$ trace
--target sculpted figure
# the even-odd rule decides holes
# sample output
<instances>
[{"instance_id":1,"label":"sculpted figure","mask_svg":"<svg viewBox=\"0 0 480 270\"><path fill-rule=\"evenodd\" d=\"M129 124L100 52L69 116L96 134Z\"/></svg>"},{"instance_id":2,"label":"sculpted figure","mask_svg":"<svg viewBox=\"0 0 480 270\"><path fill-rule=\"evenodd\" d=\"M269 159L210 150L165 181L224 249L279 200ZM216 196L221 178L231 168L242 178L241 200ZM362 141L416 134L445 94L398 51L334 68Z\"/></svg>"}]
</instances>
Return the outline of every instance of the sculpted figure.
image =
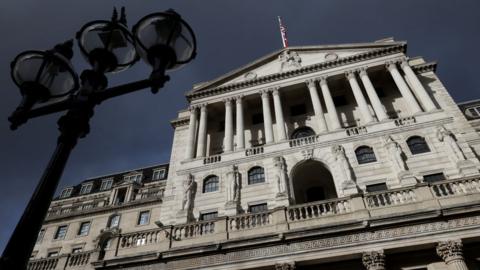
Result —
<instances>
[{"instance_id":1,"label":"sculpted figure","mask_svg":"<svg viewBox=\"0 0 480 270\"><path fill-rule=\"evenodd\" d=\"M402 156L403 156L403 151L401 147L398 143L393 140L391 136L388 136L386 140L385 146L388 151L389 157L393 164L397 172L402 172L407 170L407 168L404 160Z\"/></svg>"},{"instance_id":2,"label":"sculpted figure","mask_svg":"<svg viewBox=\"0 0 480 270\"><path fill-rule=\"evenodd\" d=\"M353 172L350 165L345 153L343 146L339 145L337 145L332 147L332 151L334 155L335 160L339 169L340 174L342 175L344 180L344 184L349 184L354 183L353 178Z\"/></svg>"},{"instance_id":3,"label":"sculpted figure","mask_svg":"<svg viewBox=\"0 0 480 270\"><path fill-rule=\"evenodd\" d=\"M182 205L182 210L192 210L193 206L193 203L196 190L196 183L194 180L194 176L191 174L189 174L183 184L184 184L184 191Z\"/></svg>"},{"instance_id":4,"label":"sculpted figure","mask_svg":"<svg viewBox=\"0 0 480 270\"><path fill-rule=\"evenodd\" d=\"M443 126L442 126L437 129L437 136L438 140L445 143L445 144L449 149L453 155L454 160L457 161L461 160L465 160L465 156L463 152L459 146L452 132L448 130Z\"/></svg>"},{"instance_id":5,"label":"sculpted figure","mask_svg":"<svg viewBox=\"0 0 480 270\"><path fill-rule=\"evenodd\" d=\"M275 175L275 179L277 186L277 194L285 194L286 192L286 181L287 183L286 166L283 157L279 156L274 158Z\"/></svg>"},{"instance_id":6,"label":"sculpted figure","mask_svg":"<svg viewBox=\"0 0 480 270\"><path fill-rule=\"evenodd\" d=\"M279 54L279 58L278 58L281 63L280 70L280 72L291 68L297 68L301 67L301 59L297 52L292 52L288 50L285 50L280 56Z\"/></svg>"},{"instance_id":7,"label":"sculpted figure","mask_svg":"<svg viewBox=\"0 0 480 270\"><path fill-rule=\"evenodd\" d=\"M227 193L227 201L230 202L238 202L240 198L240 183L241 179L240 178L240 174L238 171L238 167L234 165L232 167L232 171L228 173L227 174L227 186L228 184Z\"/></svg>"}]
</instances>

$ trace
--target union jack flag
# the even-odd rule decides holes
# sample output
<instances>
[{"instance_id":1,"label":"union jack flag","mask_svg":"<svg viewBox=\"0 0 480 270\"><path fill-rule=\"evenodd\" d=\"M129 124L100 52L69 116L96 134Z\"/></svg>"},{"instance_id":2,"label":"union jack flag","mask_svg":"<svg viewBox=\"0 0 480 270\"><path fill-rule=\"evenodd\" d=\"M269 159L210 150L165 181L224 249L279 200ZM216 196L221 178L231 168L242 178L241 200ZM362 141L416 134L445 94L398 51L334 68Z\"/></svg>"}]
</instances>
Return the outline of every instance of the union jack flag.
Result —
<instances>
[{"instance_id":1,"label":"union jack flag","mask_svg":"<svg viewBox=\"0 0 480 270\"><path fill-rule=\"evenodd\" d=\"M278 16L278 18L280 30L283 46L284 48L288 47L288 43L286 31L286 27L282 24L282 21L280 16Z\"/></svg>"}]
</instances>

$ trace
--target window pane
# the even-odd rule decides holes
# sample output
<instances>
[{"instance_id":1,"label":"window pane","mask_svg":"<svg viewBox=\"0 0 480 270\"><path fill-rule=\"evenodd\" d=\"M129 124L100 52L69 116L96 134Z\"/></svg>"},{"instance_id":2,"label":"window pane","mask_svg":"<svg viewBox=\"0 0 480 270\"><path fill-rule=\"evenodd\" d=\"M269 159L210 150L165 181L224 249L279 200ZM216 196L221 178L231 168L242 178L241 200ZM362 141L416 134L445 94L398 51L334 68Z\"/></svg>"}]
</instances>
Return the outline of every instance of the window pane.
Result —
<instances>
[{"instance_id":1,"label":"window pane","mask_svg":"<svg viewBox=\"0 0 480 270\"><path fill-rule=\"evenodd\" d=\"M83 236L88 235L90 227L90 222L82 222L80 226L80 228L78 234L78 235Z\"/></svg>"},{"instance_id":2,"label":"window pane","mask_svg":"<svg viewBox=\"0 0 480 270\"><path fill-rule=\"evenodd\" d=\"M144 212L140 212L138 223L138 225L143 225L148 224L149 220L149 218L150 212L148 211L142 211Z\"/></svg>"},{"instance_id":3,"label":"window pane","mask_svg":"<svg viewBox=\"0 0 480 270\"><path fill-rule=\"evenodd\" d=\"M40 243L42 241L45 234L45 229L41 229L39 232L38 236L37 237L37 241L35 242Z\"/></svg>"},{"instance_id":4,"label":"window pane","mask_svg":"<svg viewBox=\"0 0 480 270\"><path fill-rule=\"evenodd\" d=\"M109 227L111 228L120 226L119 225L120 217L119 215L115 215L110 218Z\"/></svg>"},{"instance_id":5,"label":"window pane","mask_svg":"<svg viewBox=\"0 0 480 270\"><path fill-rule=\"evenodd\" d=\"M378 184L367 185L366 187L366 191L368 192L372 192L385 191L388 189L385 183L380 183Z\"/></svg>"},{"instance_id":6,"label":"window pane","mask_svg":"<svg viewBox=\"0 0 480 270\"><path fill-rule=\"evenodd\" d=\"M261 183L265 182L264 169L261 167L255 167L251 169L250 169L248 173L248 184L252 184Z\"/></svg>"},{"instance_id":7,"label":"window pane","mask_svg":"<svg viewBox=\"0 0 480 270\"><path fill-rule=\"evenodd\" d=\"M363 164L368 163L375 162L377 161L374 153L372 148L367 146L363 146L358 148L355 150L357 160L359 164Z\"/></svg>"},{"instance_id":8,"label":"window pane","mask_svg":"<svg viewBox=\"0 0 480 270\"><path fill-rule=\"evenodd\" d=\"M433 183L431 182L441 181L446 179L444 174L442 173L434 173L436 174L425 175L423 176L424 182Z\"/></svg>"},{"instance_id":9,"label":"window pane","mask_svg":"<svg viewBox=\"0 0 480 270\"><path fill-rule=\"evenodd\" d=\"M252 213L257 213L261 212L268 211L267 203L261 203L263 204L251 205L249 207L249 212Z\"/></svg>"},{"instance_id":10,"label":"window pane","mask_svg":"<svg viewBox=\"0 0 480 270\"><path fill-rule=\"evenodd\" d=\"M55 235L54 239L64 239L67 231L67 225L62 225L64 226L59 226L57 229L57 231Z\"/></svg>"},{"instance_id":11,"label":"window pane","mask_svg":"<svg viewBox=\"0 0 480 270\"><path fill-rule=\"evenodd\" d=\"M424 138L416 136L417 137L412 137L407 140L407 144L412 154L418 154L423 153L430 152L430 150Z\"/></svg>"},{"instance_id":12,"label":"window pane","mask_svg":"<svg viewBox=\"0 0 480 270\"><path fill-rule=\"evenodd\" d=\"M219 181L217 176L209 176L204 182L203 191L204 193L217 191L219 187Z\"/></svg>"},{"instance_id":13,"label":"window pane","mask_svg":"<svg viewBox=\"0 0 480 270\"><path fill-rule=\"evenodd\" d=\"M218 212L211 212L207 213L204 213L200 215L200 220L204 221L209 220L210 220L214 219L218 217Z\"/></svg>"}]
</instances>

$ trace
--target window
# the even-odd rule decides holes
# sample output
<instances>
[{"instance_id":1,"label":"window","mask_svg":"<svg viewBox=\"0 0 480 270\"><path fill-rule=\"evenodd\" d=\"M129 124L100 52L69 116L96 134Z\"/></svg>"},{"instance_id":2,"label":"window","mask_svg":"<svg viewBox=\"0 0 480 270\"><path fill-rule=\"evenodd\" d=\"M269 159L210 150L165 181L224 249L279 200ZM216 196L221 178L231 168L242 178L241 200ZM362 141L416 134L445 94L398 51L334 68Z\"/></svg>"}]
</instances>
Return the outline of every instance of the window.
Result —
<instances>
[{"instance_id":1,"label":"window","mask_svg":"<svg viewBox=\"0 0 480 270\"><path fill-rule=\"evenodd\" d=\"M260 204L250 205L248 211L251 213L256 213L268 211L267 203L262 203Z\"/></svg>"},{"instance_id":2,"label":"window","mask_svg":"<svg viewBox=\"0 0 480 270\"><path fill-rule=\"evenodd\" d=\"M93 183L85 183L87 184L82 184L80 192L81 195L90 193L92 189L93 185Z\"/></svg>"},{"instance_id":3,"label":"window","mask_svg":"<svg viewBox=\"0 0 480 270\"><path fill-rule=\"evenodd\" d=\"M142 174L134 174L130 175L124 176L124 180L129 181L137 182L140 183L142 179Z\"/></svg>"},{"instance_id":4,"label":"window","mask_svg":"<svg viewBox=\"0 0 480 270\"><path fill-rule=\"evenodd\" d=\"M115 200L115 204L120 204L124 203L126 199L127 189L128 188L121 188L117 190L117 192Z\"/></svg>"},{"instance_id":5,"label":"window","mask_svg":"<svg viewBox=\"0 0 480 270\"><path fill-rule=\"evenodd\" d=\"M359 165L360 164L364 164L368 163L375 162L377 161L375 155L375 154L372 148L368 146L359 146L355 151L356 157Z\"/></svg>"},{"instance_id":6,"label":"window","mask_svg":"<svg viewBox=\"0 0 480 270\"><path fill-rule=\"evenodd\" d=\"M410 137L407 141L407 144L410 150L413 155L423 153L430 152L430 150L424 138L419 136L412 136L414 137Z\"/></svg>"},{"instance_id":7,"label":"window","mask_svg":"<svg viewBox=\"0 0 480 270\"><path fill-rule=\"evenodd\" d=\"M107 223L108 228L112 228L120 226L119 225L120 219L120 215L116 214L114 215L113 215L109 218L108 225Z\"/></svg>"},{"instance_id":8,"label":"window","mask_svg":"<svg viewBox=\"0 0 480 270\"><path fill-rule=\"evenodd\" d=\"M306 108L305 104L298 104L300 105L295 105L290 107L290 115L293 116L305 115L306 113Z\"/></svg>"},{"instance_id":9,"label":"window","mask_svg":"<svg viewBox=\"0 0 480 270\"><path fill-rule=\"evenodd\" d=\"M164 179L166 175L166 169L157 169L153 171L153 175L152 179L155 180L157 180Z\"/></svg>"},{"instance_id":10,"label":"window","mask_svg":"<svg viewBox=\"0 0 480 270\"><path fill-rule=\"evenodd\" d=\"M315 132L309 127L300 127L295 130L294 131L291 136L291 139L297 139L305 137L307 137L315 135Z\"/></svg>"},{"instance_id":11,"label":"window","mask_svg":"<svg viewBox=\"0 0 480 270\"><path fill-rule=\"evenodd\" d=\"M43 240L45 233L45 229L41 229L38 234L36 242L39 243Z\"/></svg>"},{"instance_id":12,"label":"window","mask_svg":"<svg viewBox=\"0 0 480 270\"><path fill-rule=\"evenodd\" d=\"M80 225L80 227L78 233L79 236L84 236L88 235L91 223L91 222L87 221L89 222L82 222Z\"/></svg>"},{"instance_id":13,"label":"window","mask_svg":"<svg viewBox=\"0 0 480 270\"><path fill-rule=\"evenodd\" d=\"M366 186L366 190L367 192L371 192L386 191L388 189L386 184L384 183L378 183L380 184L376 184L368 185Z\"/></svg>"},{"instance_id":14,"label":"window","mask_svg":"<svg viewBox=\"0 0 480 270\"><path fill-rule=\"evenodd\" d=\"M145 225L149 223L150 213L150 211L144 211L140 212L138 219L137 225Z\"/></svg>"},{"instance_id":15,"label":"window","mask_svg":"<svg viewBox=\"0 0 480 270\"><path fill-rule=\"evenodd\" d=\"M72 248L72 252L71 253L75 254L76 253L80 253L84 250L83 249L82 247L75 247L77 248Z\"/></svg>"},{"instance_id":16,"label":"window","mask_svg":"<svg viewBox=\"0 0 480 270\"><path fill-rule=\"evenodd\" d=\"M248 172L248 184L264 183L265 181L264 169L261 167L252 167Z\"/></svg>"},{"instance_id":17,"label":"window","mask_svg":"<svg viewBox=\"0 0 480 270\"><path fill-rule=\"evenodd\" d=\"M219 181L218 176L214 175L210 175L212 176L208 176L204 181L203 186L203 193L218 191L219 187Z\"/></svg>"},{"instance_id":18,"label":"window","mask_svg":"<svg viewBox=\"0 0 480 270\"><path fill-rule=\"evenodd\" d=\"M108 179L103 179L101 185L100 190L107 190L111 188L113 183L113 179L111 178L106 178Z\"/></svg>"},{"instance_id":19,"label":"window","mask_svg":"<svg viewBox=\"0 0 480 270\"><path fill-rule=\"evenodd\" d=\"M468 112L472 115L470 116L476 117L480 117L480 106L475 106L477 107L468 108Z\"/></svg>"},{"instance_id":20,"label":"window","mask_svg":"<svg viewBox=\"0 0 480 270\"><path fill-rule=\"evenodd\" d=\"M47 257L55 257L59 255L59 251L50 251L52 252L48 252Z\"/></svg>"},{"instance_id":21,"label":"window","mask_svg":"<svg viewBox=\"0 0 480 270\"><path fill-rule=\"evenodd\" d=\"M55 241L57 239L64 239L66 235L67 231L67 225L63 225L58 227L56 232L54 236Z\"/></svg>"},{"instance_id":22,"label":"window","mask_svg":"<svg viewBox=\"0 0 480 270\"><path fill-rule=\"evenodd\" d=\"M335 96L332 98L334 103L336 107L344 106L348 104L348 102L345 96L341 95L342 96Z\"/></svg>"},{"instance_id":23,"label":"window","mask_svg":"<svg viewBox=\"0 0 480 270\"><path fill-rule=\"evenodd\" d=\"M431 183L444 180L446 179L444 174L442 173L436 173L434 174L424 175L423 178L424 182Z\"/></svg>"},{"instance_id":24,"label":"window","mask_svg":"<svg viewBox=\"0 0 480 270\"><path fill-rule=\"evenodd\" d=\"M65 188L62 192L60 196L60 198L65 198L70 197L73 190L73 188L71 187L67 187L69 188Z\"/></svg>"},{"instance_id":25,"label":"window","mask_svg":"<svg viewBox=\"0 0 480 270\"><path fill-rule=\"evenodd\" d=\"M205 213L200 214L200 219L201 221L205 221L214 219L218 217L218 213L216 210L215 212L211 212Z\"/></svg>"},{"instance_id":26,"label":"window","mask_svg":"<svg viewBox=\"0 0 480 270\"><path fill-rule=\"evenodd\" d=\"M253 114L252 117L252 125L254 125L263 123L263 114L261 113L256 113L258 114Z\"/></svg>"}]
</instances>

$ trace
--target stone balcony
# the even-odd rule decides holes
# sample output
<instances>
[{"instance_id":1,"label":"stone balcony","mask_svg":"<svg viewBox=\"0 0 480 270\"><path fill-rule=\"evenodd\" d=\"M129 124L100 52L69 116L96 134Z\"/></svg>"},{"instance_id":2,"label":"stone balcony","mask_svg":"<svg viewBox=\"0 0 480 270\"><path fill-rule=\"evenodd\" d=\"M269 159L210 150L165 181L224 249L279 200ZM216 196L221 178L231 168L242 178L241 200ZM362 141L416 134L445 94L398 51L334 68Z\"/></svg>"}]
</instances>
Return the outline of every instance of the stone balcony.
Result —
<instances>
[{"instance_id":1,"label":"stone balcony","mask_svg":"<svg viewBox=\"0 0 480 270\"><path fill-rule=\"evenodd\" d=\"M424 113L418 115L400 118L392 119L385 121L372 123L368 125L346 128L306 137L278 142L246 149L204 157L195 158L191 160L183 161L181 171L186 171L195 170L198 168L204 168L221 164L230 165L234 163L240 163L244 160L253 159L257 156L265 157L266 156L273 156L277 153L287 153L293 151L314 146L315 148L344 143L353 140L361 140L371 136L378 136L405 131L426 126L434 126L447 123L451 121L451 117L441 110L437 110L436 112Z\"/></svg>"},{"instance_id":2,"label":"stone balcony","mask_svg":"<svg viewBox=\"0 0 480 270\"><path fill-rule=\"evenodd\" d=\"M266 212L250 213L228 217L220 217L216 219L176 225L141 231L123 233L114 238L111 244L111 248L106 250L104 260L98 261L98 251L89 254L87 259L83 257L79 259L77 254L64 255L57 257L30 261L30 270L41 269L49 270L58 269L69 269L72 260L86 268L85 261L89 262L93 261L93 266L108 265L112 266L130 261L157 259L171 259L181 256L191 255L200 252L212 252L225 249L244 248L255 244L276 243L280 241L293 241L312 236L327 235L342 232L347 233L369 228L373 230L381 227L425 221L441 217L446 218L456 214L480 211L480 177L476 177L442 181L429 184L421 182L415 186L365 194L272 209Z\"/></svg>"}]
</instances>

